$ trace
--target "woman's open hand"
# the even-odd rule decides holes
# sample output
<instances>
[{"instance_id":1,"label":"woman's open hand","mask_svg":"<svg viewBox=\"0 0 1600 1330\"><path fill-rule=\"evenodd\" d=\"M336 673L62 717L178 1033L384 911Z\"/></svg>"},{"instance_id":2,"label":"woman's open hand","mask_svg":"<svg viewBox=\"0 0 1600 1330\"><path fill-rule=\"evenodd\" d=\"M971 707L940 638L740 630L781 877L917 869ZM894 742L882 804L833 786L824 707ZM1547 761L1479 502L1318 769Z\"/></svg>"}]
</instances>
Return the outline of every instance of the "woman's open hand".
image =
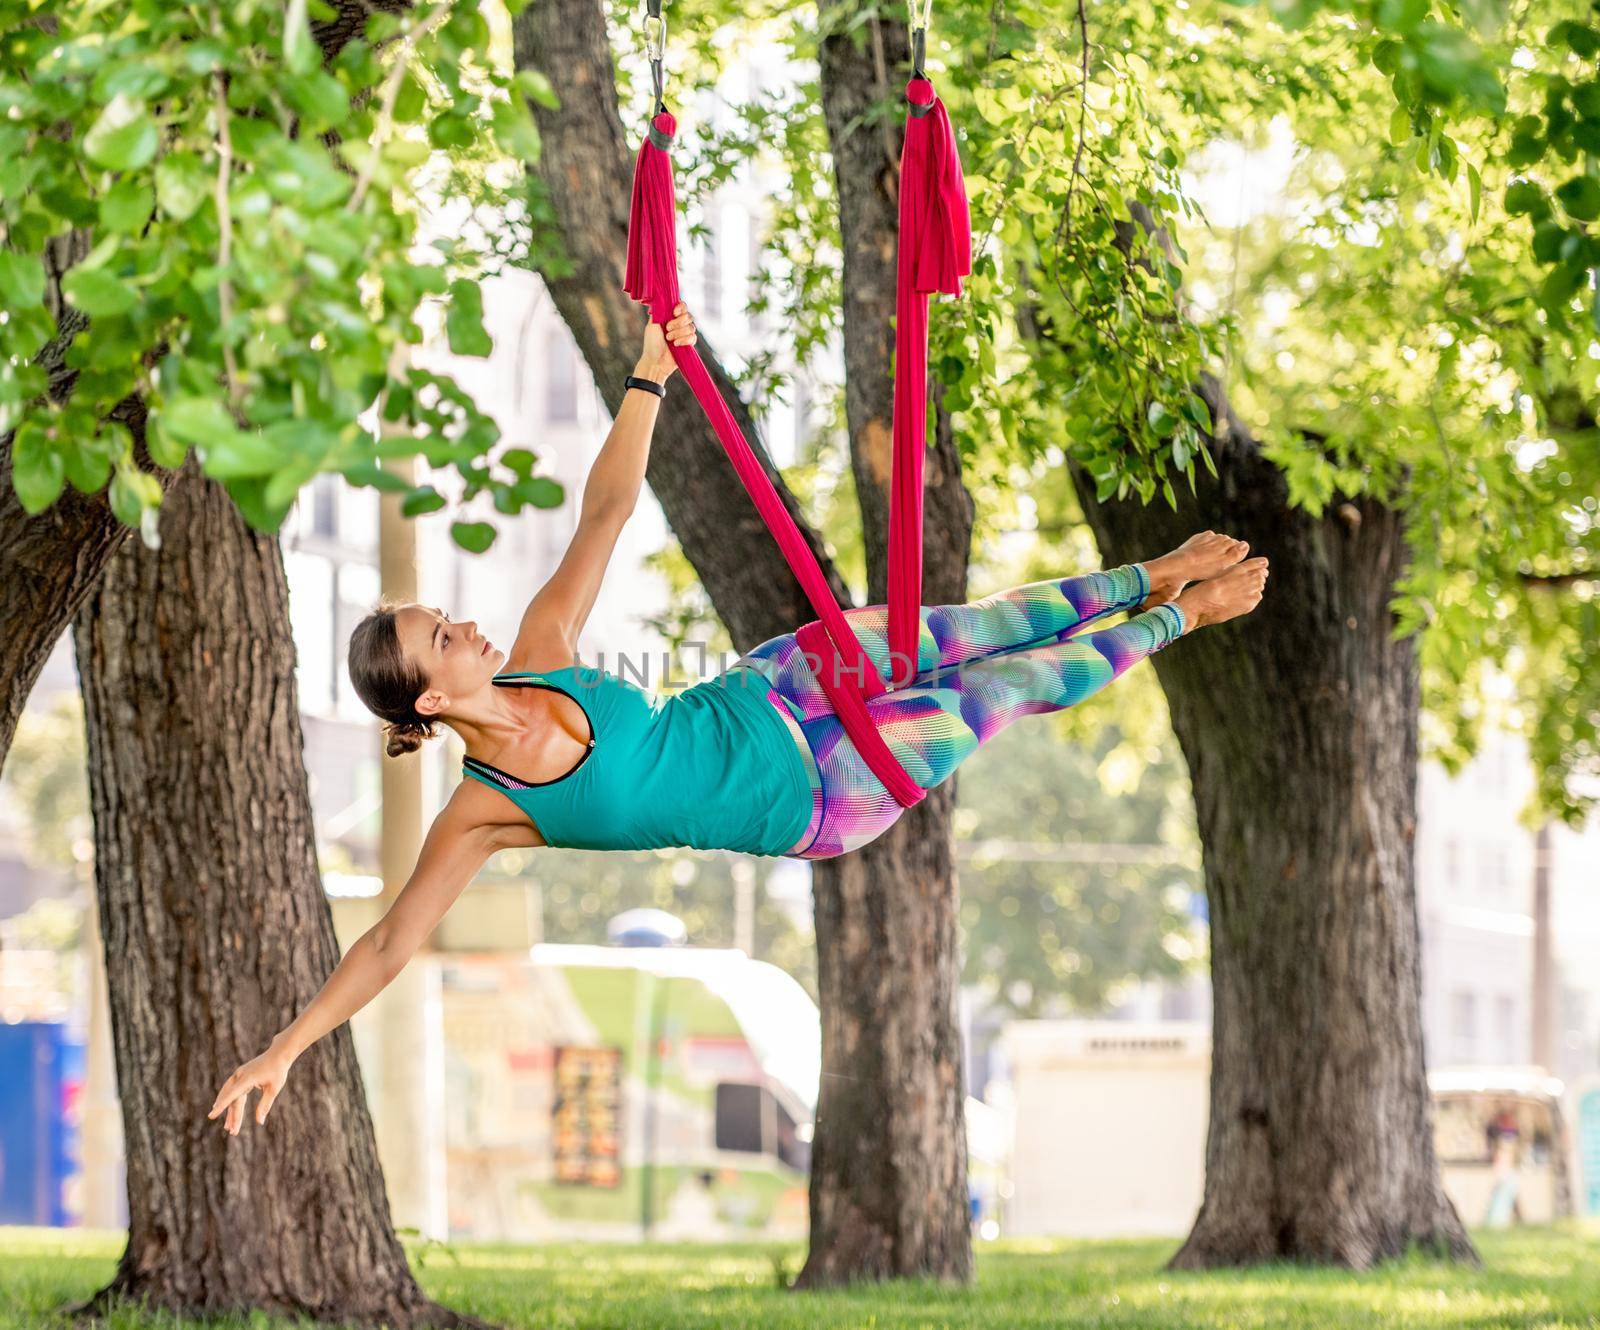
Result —
<instances>
[{"instance_id":1,"label":"woman's open hand","mask_svg":"<svg viewBox=\"0 0 1600 1330\"><path fill-rule=\"evenodd\" d=\"M693 346L697 339L693 318L688 312L685 304L680 301L674 309L674 316L664 327L656 322L648 324L639 363L635 370L637 375L663 384L677 368L669 346Z\"/></svg>"},{"instance_id":2,"label":"woman's open hand","mask_svg":"<svg viewBox=\"0 0 1600 1330\"><path fill-rule=\"evenodd\" d=\"M232 1135L237 1135L251 1090L260 1089L262 1093L256 1112L256 1123L263 1124L273 1104L281 1091L295 1056L275 1039L266 1051L241 1066L223 1083L207 1119L214 1119L225 1110L224 1128Z\"/></svg>"}]
</instances>

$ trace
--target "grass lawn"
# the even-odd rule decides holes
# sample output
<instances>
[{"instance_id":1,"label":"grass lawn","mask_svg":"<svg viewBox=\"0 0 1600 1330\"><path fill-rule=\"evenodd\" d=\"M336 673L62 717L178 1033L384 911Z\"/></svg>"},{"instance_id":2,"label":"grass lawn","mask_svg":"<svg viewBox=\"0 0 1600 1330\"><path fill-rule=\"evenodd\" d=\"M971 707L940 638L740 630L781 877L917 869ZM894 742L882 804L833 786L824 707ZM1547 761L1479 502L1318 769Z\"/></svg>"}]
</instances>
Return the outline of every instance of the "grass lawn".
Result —
<instances>
[{"instance_id":1,"label":"grass lawn","mask_svg":"<svg viewBox=\"0 0 1600 1330\"><path fill-rule=\"evenodd\" d=\"M1579 1327L1600 1330L1600 1227L1564 1227L1476 1234L1486 1266L1481 1272L1448 1268L1418 1257L1361 1276L1278 1265L1244 1272L1172 1275L1159 1268L1175 1244L1156 1241L1014 1241L981 1247L976 1286L959 1290L919 1284L824 1295L787 1293L778 1279L797 1270L802 1254L795 1246L517 1246L462 1244L409 1250L430 1296L506 1326L648 1330L667 1327L860 1330L1010 1330L1028 1327L1167 1327L1193 1330L1252 1327ZM122 1234L0 1227L0 1330L49 1328L54 1306L87 1296L110 1275L123 1241ZM146 1330L176 1324L169 1318L128 1315L110 1323L119 1330ZM211 1321L216 1326L270 1325L266 1317Z\"/></svg>"}]
</instances>

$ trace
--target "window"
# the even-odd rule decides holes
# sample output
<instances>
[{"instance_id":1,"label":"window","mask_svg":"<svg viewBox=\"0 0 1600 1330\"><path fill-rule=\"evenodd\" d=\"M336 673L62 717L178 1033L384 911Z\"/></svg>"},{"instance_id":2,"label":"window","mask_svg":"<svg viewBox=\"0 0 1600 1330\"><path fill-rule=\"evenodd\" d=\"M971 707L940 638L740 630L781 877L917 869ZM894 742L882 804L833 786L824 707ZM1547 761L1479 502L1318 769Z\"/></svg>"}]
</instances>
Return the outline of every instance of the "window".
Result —
<instances>
[{"instance_id":1,"label":"window","mask_svg":"<svg viewBox=\"0 0 1600 1330\"><path fill-rule=\"evenodd\" d=\"M1507 1062L1514 1062L1518 1060L1516 1056L1517 1044L1515 1024L1515 1002L1509 994L1499 994L1495 1000L1497 1038L1502 1059Z\"/></svg>"},{"instance_id":2,"label":"window","mask_svg":"<svg viewBox=\"0 0 1600 1330\"><path fill-rule=\"evenodd\" d=\"M809 1143L800 1139L795 1120L771 1092L762 1086L725 1082L717 1084L715 1092L714 1145L720 1150L776 1155L780 1162L799 1171L809 1168Z\"/></svg>"},{"instance_id":3,"label":"window","mask_svg":"<svg viewBox=\"0 0 1600 1330\"><path fill-rule=\"evenodd\" d=\"M321 715L331 710L335 701L333 664L335 657L333 629L335 582L332 563L326 558L298 551L286 551L284 557L288 585L291 628L296 648L296 671L300 705L309 713Z\"/></svg>"},{"instance_id":4,"label":"window","mask_svg":"<svg viewBox=\"0 0 1600 1330\"><path fill-rule=\"evenodd\" d=\"M332 540L338 537L338 507L340 478L334 474L324 473L316 476L312 483L311 528L314 535Z\"/></svg>"},{"instance_id":5,"label":"window","mask_svg":"<svg viewBox=\"0 0 1600 1330\"><path fill-rule=\"evenodd\" d=\"M1488 900L1500 900L1509 895L1509 860L1505 846L1497 844L1480 849L1479 868L1479 886L1481 898Z\"/></svg>"},{"instance_id":6,"label":"window","mask_svg":"<svg viewBox=\"0 0 1600 1330\"><path fill-rule=\"evenodd\" d=\"M713 210L710 219L710 228L704 240L703 263L703 312L705 319L720 320L722 312L722 284L721 255L717 238L717 227L721 221L718 210Z\"/></svg>"},{"instance_id":7,"label":"window","mask_svg":"<svg viewBox=\"0 0 1600 1330\"><path fill-rule=\"evenodd\" d=\"M378 569L373 565L351 561L342 564L339 569L336 588L338 603L333 646L336 654L333 683L337 701L337 712L343 718L354 720L370 720L371 716L354 692L348 674L348 648L350 635L356 624L370 612L380 596L381 587Z\"/></svg>"},{"instance_id":8,"label":"window","mask_svg":"<svg viewBox=\"0 0 1600 1330\"><path fill-rule=\"evenodd\" d=\"M1451 1003L1452 1046L1454 1058L1461 1061L1471 1061L1477 1056L1477 994L1467 991L1458 991L1452 994Z\"/></svg>"},{"instance_id":9,"label":"window","mask_svg":"<svg viewBox=\"0 0 1600 1330\"><path fill-rule=\"evenodd\" d=\"M545 343L546 375L546 420L558 423L577 422L577 368L575 352L569 335L564 326L551 329Z\"/></svg>"}]
</instances>

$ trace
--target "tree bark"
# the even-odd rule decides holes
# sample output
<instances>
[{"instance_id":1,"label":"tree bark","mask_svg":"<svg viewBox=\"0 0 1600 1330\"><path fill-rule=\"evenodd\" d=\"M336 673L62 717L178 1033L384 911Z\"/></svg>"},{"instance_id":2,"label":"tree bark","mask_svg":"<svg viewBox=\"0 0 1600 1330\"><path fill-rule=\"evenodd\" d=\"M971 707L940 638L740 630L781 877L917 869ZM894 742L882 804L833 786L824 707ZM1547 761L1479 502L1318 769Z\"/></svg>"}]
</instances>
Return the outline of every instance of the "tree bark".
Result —
<instances>
[{"instance_id":1,"label":"tree bark","mask_svg":"<svg viewBox=\"0 0 1600 1330\"><path fill-rule=\"evenodd\" d=\"M1196 1268L1288 1258L1363 1268L1417 1245L1469 1262L1477 1257L1440 1182L1424 1066L1414 856L1419 691L1414 641L1395 638L1390 602L1408 561L1402 514L1369 496L1339 501L1320 518L1289 505L1286 483L1209 382L1204 389L1217 421L1217 480L1198 467L1198 496L1179 484L1177 512L1162 503L1096 502L1093 480L1075 470L1074 482L1107 564L1149 558L1202 528L1227 531L1273 561L1269 593L1249 618L1201 631L1153 659L1192 778L1210 911L1214 1017L1210 1112L1203 1205L1173 1267Z\"/></svg>"},{"instance_id":2,"label":"tree bark","mask_svg":"<svg viewBox=\"0 0 1600 1330\"><path fill-rule=\"evenodd\" d=\"M78 1313L96 1316L124 1298L187 1317L256 1309L371 1325L481 1325L425 1299L412 1277L392 1225L349 1027L343 1024L301 1055L266 1125L248 1119L236 1138L204 1115L231 1069L261 1052L317 993L339 957L318 867L302 746L285 576L278 542L248 530L223 487L201 476L192 456L165 500L159 552L128 541L72 624L85 705L99 918L105 948L115 1055L126 1146L129 1235L114 1276Z\"/></svg>"},{"instance_id":3,"label":"tree bark","mask_svg":"<svg viewBox=\"0 0 1600 1330\"><path fill-rule=\"evenodd\" d=\"M947 783L864 851L813 865L825 1061L812 1154L812 1252L799 1280L805 1287L912 1274L965 1280L971 1268L966 1206L962 1063L955 1005L958 980L955 876L948 831L954 788ZM517 64L545 72L561 101L558 111L534 105L545 148L538 168L566 247L571 270L543 276L613 412L637 350L642 311L621 292L634 145L623 138L603 8L593 0L548 0L524 9L513 23ZM845 47L824 54L824 94L837 165L845 243L847 408L867 539L870 601L882 602L892 409L891 364L900 117L891 111L887 138L877 124L845 134L853 106L890 92L872 69L875 54ZM741 652L813 616L692 400L669 394L646 476L676 536ZM929 547L925 553L925 602L963 600L972 511L945 412L926 464ZM881 25L889 69L901 68L909 49L903 25ZM754 440L748 410L729 392L729 403ZM702 335L700 350L724 388L728 385ZM823 558L836 592L848 603L842 581ZM769 471L793 512L796 506L769 463ZM820 552L821 544L797 512L797 521Z\"/></svg>"}]
</instances>

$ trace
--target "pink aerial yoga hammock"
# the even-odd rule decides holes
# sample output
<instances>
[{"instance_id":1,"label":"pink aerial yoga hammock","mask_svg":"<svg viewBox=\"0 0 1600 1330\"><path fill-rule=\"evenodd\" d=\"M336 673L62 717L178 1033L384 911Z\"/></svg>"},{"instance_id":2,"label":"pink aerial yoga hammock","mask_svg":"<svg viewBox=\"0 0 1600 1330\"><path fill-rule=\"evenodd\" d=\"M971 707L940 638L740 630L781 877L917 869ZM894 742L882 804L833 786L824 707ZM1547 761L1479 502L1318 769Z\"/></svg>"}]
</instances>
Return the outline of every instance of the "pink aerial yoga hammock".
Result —
<instances>
[{"instance_id":1,"label":"pink aerial yoga hammock","mask_svg":"<svg viewBox=\"0 0 1600 1330\"><path fill-rule=\"evenodd\" d=\"M926 436L928 299L933 290L959 294L961 278L971 272L970 218L956 143L947 113L921 69L922 29L916 30L916 72L905 90L909 102L900 182L895 387L888 565L888 637L893 686L904 686L916 673L922 585L923 457ZM740 479L818 617L795 632L802 649L819 662L818 679L862 758L901 806L911 807L928 793L903 768L873 724L866 703L889 688L850 627L815 558L716 387L694 347L671 347L676 364L714 429ZM675 193L669 149L677 124L661 100L660 0L649 0L650 18L658 25L650 47L658 110L637 156L633 185L624 290L649 308L651 321L667 323L679 299Z\"/></svg>"}]
</instances>

